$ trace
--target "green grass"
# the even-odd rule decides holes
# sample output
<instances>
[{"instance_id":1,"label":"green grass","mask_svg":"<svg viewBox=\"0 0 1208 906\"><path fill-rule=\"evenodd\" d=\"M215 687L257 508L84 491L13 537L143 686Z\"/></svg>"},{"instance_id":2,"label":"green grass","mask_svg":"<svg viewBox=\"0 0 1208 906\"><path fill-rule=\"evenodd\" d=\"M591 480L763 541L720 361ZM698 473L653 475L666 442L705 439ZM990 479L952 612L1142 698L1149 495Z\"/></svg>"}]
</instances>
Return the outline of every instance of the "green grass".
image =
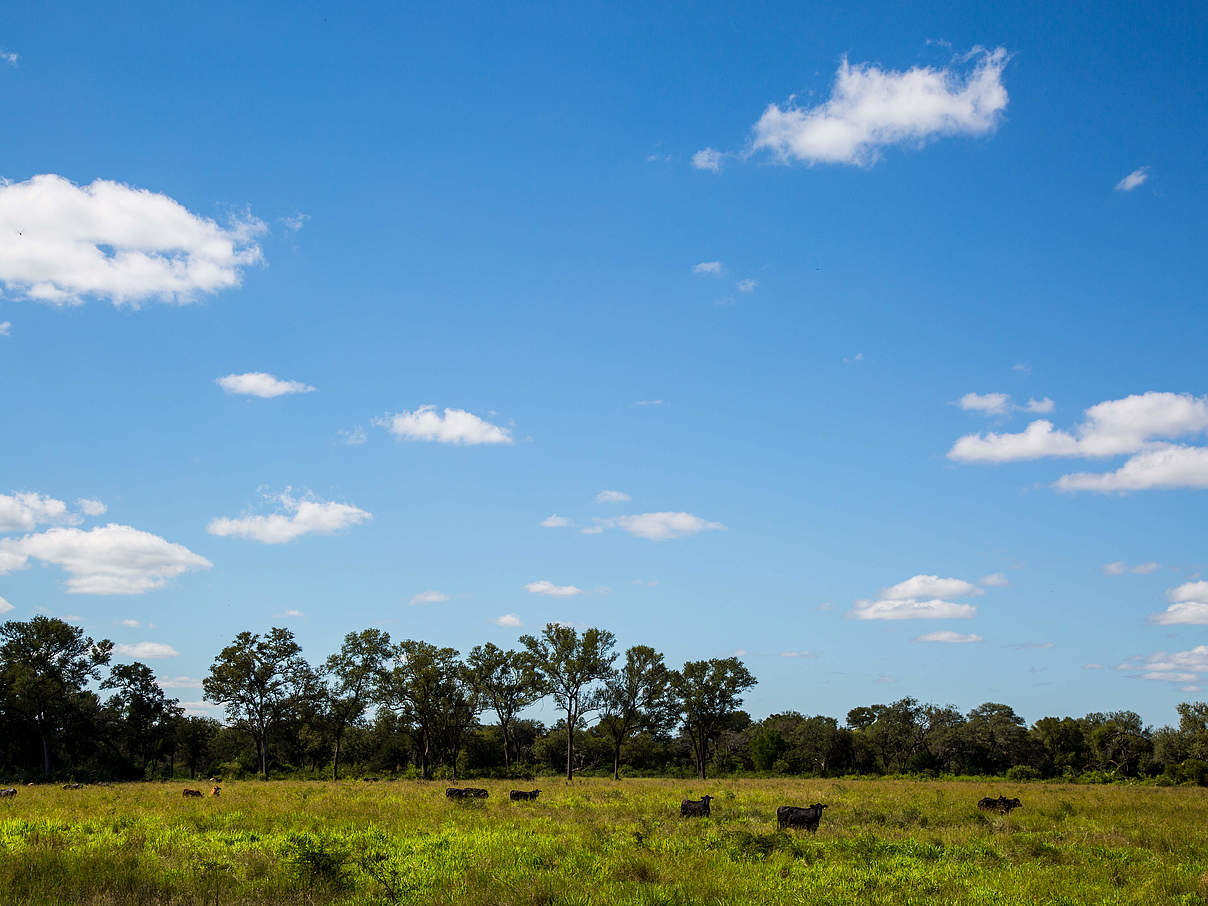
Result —
<instances>
[{"instance_id":1,"label":"green grass","mask_svg":"<svg viewBox=\"0 0 1208 906\"><path fill-rule=\"evenodd\" d=\"M133 784L68 791L53 787L24 787L0 805L0 898L6 904L293 904L614 904L763 903L1208 904L1208 791L1196 788L894 781L727 780L703 782L581 779L572 785L546 777L537 803L510 803L507 782L473 782L492 791L486 802L455 804L445 800L443 782L235 782L224 784L221 798L183 799L183 784ZM829 803L819 833L776 832L776 805ZM1025 806L1008 817L980 813L975 800L1000 793L1020 796ZM678 802L707 792L716 796L711 819L679 819Z\"/></svg>"}]
</instances>

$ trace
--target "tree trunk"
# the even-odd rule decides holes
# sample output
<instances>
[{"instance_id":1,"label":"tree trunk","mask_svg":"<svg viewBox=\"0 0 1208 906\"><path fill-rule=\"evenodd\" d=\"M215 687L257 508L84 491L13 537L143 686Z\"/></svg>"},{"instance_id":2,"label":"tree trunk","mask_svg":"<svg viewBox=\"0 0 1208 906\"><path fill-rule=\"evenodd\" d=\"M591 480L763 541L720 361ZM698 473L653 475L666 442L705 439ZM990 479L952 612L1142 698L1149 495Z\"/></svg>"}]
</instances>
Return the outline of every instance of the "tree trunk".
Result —
<instances>
[{"instance_id":1,"label":"tree trunk","mask_svg":"<svg viewBox=\"0 0 1208 906\"><path fill-rule=\"evenodd\" d=\"M510 742L508 726L510 722L501 721L500 725L503 738L503 746L505 762L505 773L510 773L510 761L509 744Z\"/></svg>"},{"instance_id":2,"label":"tree trunk","mask_svg":"<svg viewBox=\"0 0 1208 906\"><path fill-rule=\"evenodd\" d=\"M619 781L619 764L621 748L621 742L616 742L614 749L614 768L613 777L614 781Z\"/></svg>"},{"instance_id":3,"label":"tree trunk","mask_svg":"<svg viewBox=\"0 0 1208 906\"><path fill-rule=\"evenodd\" d=\"M45 731L40 731L43 759L43 772L44 776L49 776L51 771L51 761L49 743L48 738Z\"/></svg>"},{"instance_id":4,"label":"tree trunk","mask_svg":"<svg viewBox=\"0 0 1208 906\"><path fill-rule=\"evenodd\" d=\"M568 782L573 780L573 730L572 713L568 709L567 716L568 735L567 746L567 753L566 778Z\"/></svg>"},{"instance_id":5,"label":"tree trunk","mask_svg":"<svg viewBox=\"0 0 1208 906\"><path fill-rule=\"evenodd\" d=\"M268 777L267 772L267 733L262 729L258 738L258 744L261 766L261 771L262 779L267 781Z\"/></svg>"},{"instance_id":6,"label":"tree trunk","mask_svg":"<svg viewBox=\"0 0 1208 906\"><path fill-rule=\"evenodd\" d=\"M421 728L422 746L420 751L421 773L422 778L426 780L430 778L430 770L428 761L429 747L428 733L425 729Z\"/></svg>"},{"instance_id":7,"label":"tree trunk","mask_svg":"<svg viewBox=\"0 0 1208 906\"><path fill-rule=\"evenodd\" d=\"M339 766L341 747L341 737L337 733L334 744L333 765L333 781L339 781Z\"/></svg>"}]
</instances>

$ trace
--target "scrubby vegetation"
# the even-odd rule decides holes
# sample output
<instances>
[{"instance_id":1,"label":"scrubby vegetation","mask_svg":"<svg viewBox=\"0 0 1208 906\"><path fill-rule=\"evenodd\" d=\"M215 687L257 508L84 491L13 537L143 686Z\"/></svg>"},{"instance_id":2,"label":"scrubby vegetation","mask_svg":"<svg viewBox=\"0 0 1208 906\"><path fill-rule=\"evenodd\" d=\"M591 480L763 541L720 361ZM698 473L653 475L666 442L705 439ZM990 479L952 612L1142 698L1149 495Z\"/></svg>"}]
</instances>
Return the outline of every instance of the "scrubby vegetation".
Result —
<instances>
[{"instance_id":1,"label":"scrubby vegetation","mask_svg":"<svg viewBox=\"0 0 1208 906\"><path fill-rule=\"evenodd\" d=\"M47 785L24 788L0 805L0 887L6 904L105 906L136 903L213 904L513 904L982 903L1015 904L1058 903L1208 904L1208 793L1198 787L1108 786L869 780L744 780L696 781L581 779L547 781L537 802L509 803L506 782L487 781L490 799L462 804L446 801L442 784L423 782L224 782L221 798L182 799L180 783L139 783L69 790ZM776 830L775 808L783 803L828 803L818 834ZM1000 793L1021 796L1024 805L1008 817L978 811L977 798ZM679 819L679 801L706 793L715 795L709 819Z\"/></svg>"}]
</instances>

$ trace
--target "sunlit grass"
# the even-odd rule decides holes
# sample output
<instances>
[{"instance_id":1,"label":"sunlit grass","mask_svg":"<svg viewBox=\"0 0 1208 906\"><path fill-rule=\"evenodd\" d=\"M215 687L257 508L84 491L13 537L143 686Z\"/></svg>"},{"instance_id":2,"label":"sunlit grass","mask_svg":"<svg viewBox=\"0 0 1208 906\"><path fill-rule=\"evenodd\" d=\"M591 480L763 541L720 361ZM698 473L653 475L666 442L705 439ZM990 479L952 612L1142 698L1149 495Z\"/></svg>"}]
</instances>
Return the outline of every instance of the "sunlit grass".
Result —
<instances>
[{"instance_id":1,"label":"sunlit grass","mask_svg":"<svg viewBox=\"0 0 1208 906\"><path fill-rule=\"evenodd\" d=\"M299 904L466 903L470 904L891 903L1208 903L1208 791L1193 788L937 782L820 780L623 781L543 779L537 802L511 803L506 782L476 782L492 792L485 802L447 802L442 782L235 782L224 784L220 798L183 799L182 784L133 784L68 791L50 786L21 788L16 798L0 801L0 886L5 904ZM830 804L817 834L776 831L775 807L818 801ZM1020 796L1025 806L1008 817L977 811L977 798L1001 793ZM710 819L680 819L679 801L714 794Z\"/></svg>"}]
</instances>

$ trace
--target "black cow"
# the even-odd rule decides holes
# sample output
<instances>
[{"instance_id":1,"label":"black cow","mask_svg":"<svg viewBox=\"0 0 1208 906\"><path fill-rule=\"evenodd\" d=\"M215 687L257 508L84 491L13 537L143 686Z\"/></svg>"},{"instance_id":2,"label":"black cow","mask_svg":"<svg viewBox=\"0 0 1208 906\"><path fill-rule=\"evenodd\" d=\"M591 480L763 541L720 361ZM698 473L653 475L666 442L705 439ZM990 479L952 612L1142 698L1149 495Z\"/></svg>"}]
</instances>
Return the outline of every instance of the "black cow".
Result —
<instances>
[{"instance_id":1,"label":"black cow","mask_svg":"<svg viewBox=\"0 0 1208 906\"><path fill-rule=\"evenodd\" d=\"M714 797L706 795L699 800L682 800L680 812L681 817L710 817L710 802Z\"/></svg>"},{"instance_id":2,"label":"black cow","mask_svg":"<svg viewBox=\"0 0 1208 906\"><path fill-rule=\"evenodd\" d=\"M808 807L788 806L782 806L777 809L777 815L778 829L793 828L804 828L813 833L817 831L822 814L822 810L828 807L824 804L815 803Z\"/></svg>"},{"instance_id":3,"label":"black cow","mask_svg":"<svg viewBox=\"0 0 1208 906\"><path fill-rule=\"evenodd\" d=\"M83 788L83 783L74 782L63 785L62 789L69 790L74 790Z\"/></svg>"},{"instance_id":4,"label":"black cow","mask_svg":"<svg viewBox=\"0 0 1208 906\"><path fill-rule=\"evenodd\" d=\"M539 788L530 791L514 790L510 790L510 797L511 801L527 801L536 800L541 792Z\"/></svg>"},{"instance_id":5,"label":"black cow","mask_svg":"<svg viewBox=\"0 0 1208 906\"><path fill-rule=\"evenodd\" d=\"M476 788L448 788L446 791L447 798L452 799L481 798L486 798L489 794L486 789Z\"/></svg>"},{"instance_id":6,"label":"black cow","mask_svg":"<svg viewBox=\"0 0 1208 906\"><path fill-rule=\"evenodd\" d=\"M1013 809L1021 807L1021 801L1017 798L1008 798L1004 796L997 797L983 797L977 802L978 809L995 811L1005 814L1009 814Z\"/></svg>"},{"instance_id":7,"label":"black cow","mask_svg":"<svg viewBox=\"0 0 1208 906\"><path fill-rule=\"evenodd\" d=\"M0 797L15 797L18 791L14 788L6 788L4 789L0 789Z\"/></svg>"}]
</instances>

